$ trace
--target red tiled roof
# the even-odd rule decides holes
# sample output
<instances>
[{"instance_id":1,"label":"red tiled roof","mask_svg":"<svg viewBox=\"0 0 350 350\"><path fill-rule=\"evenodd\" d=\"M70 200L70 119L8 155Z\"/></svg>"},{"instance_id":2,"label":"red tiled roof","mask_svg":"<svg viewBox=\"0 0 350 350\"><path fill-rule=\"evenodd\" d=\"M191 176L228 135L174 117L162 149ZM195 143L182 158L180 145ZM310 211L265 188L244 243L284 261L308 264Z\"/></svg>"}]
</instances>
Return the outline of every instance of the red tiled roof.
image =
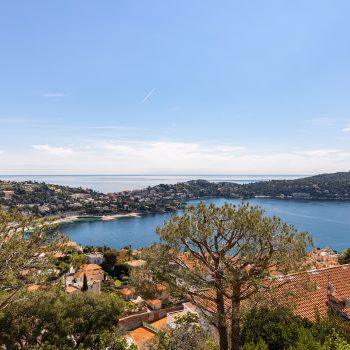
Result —
<instances>
[{"instance_id":1,"label":"red tiled roof","mask_svg":"<svg viewBox=\"0 0 350 350\"><path fill-rule=\"evenodd\" d=\"M120 293L125 296L129 296L134 294L135 292L136 291L132 288L124 288L120 290Z\"/></svg>"},{"instance_id":2,"label":"red tiled roof","mask_svg":"<svg viewBox=\"0 0 350 350\"><path fill-rule=\"evenodd\" d=\"M84 264L80 265L80 270L83 271L100 270L102 269L100 265L94 264Z\"/></svg>"},{"instance_id":3,"label":"red tiled roof","mask_svg":"<svg viewBox=\"0 0 350 350\"><path fill-rule=\"evenodd\" d=\"M350 265L342 265L340 266L332 267L289 275L279 279L275 284L276 288L274 292L277 299L280 299L280 302L290 305L293 301L295 305L295 313L300 316L311 320L315 320L316 310L318 310L320 316L323 317L327 315L328 288L331 283L335 290L333 294L334 298L341 300L345 297L350 299ZM216 312L215 304L211 302L200 299L195 297L194 301L203 306L208 310L212 312ZM290 299L288 299L287 292L291 292ZM258 298L263 299L263 295L259 294ZM210 296L213 292L208 292Z\"/></svg>"}]
</instances>

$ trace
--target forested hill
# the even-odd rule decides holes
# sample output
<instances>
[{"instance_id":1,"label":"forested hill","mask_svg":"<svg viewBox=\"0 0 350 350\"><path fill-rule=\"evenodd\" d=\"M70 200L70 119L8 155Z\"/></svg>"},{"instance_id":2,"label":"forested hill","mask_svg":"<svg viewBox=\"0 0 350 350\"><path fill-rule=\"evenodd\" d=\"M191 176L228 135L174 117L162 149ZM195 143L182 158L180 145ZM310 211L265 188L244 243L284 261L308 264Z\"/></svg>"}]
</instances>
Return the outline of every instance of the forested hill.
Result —
<instances>
[{"instance_id":1,"label":"forested hill","mask_svg":"<svg viewBox=\"0 0 350 350\"><path fill-rule=\"evenodd\" d=\"M292 180L280 180L266 181L254 183L243 186L246 189L242 192L247 196L268 196L282 198L299 198L322 199L329 199L350 200L350 172L337 172L339 173L323 174Z\"/></svg>"},{"instance_id":2,"label":"forested hill","mask_svg":"<svg viewBox=\"0 0 350 350\"><path fill-rule=\"evenodd\" d=\"M139 212L143 213L172 211L184 206L187 200L209 197L240 198L253 198L257 196L264 196L282 199L338 200L350 200L350 172L341 172L343 173L324 174L293 180L278 180L264 181L242 185L237 183L227 182L214 183L203 180L194 180L171 185L163 184L138 190L126 191L115 193L103 194L92 190L32 182L18 182L0 181L0 206L9 209L17 208L24 212L35 214L40 216L51 215L104 215L133 212Z\"/></svg>"}]
</instances>

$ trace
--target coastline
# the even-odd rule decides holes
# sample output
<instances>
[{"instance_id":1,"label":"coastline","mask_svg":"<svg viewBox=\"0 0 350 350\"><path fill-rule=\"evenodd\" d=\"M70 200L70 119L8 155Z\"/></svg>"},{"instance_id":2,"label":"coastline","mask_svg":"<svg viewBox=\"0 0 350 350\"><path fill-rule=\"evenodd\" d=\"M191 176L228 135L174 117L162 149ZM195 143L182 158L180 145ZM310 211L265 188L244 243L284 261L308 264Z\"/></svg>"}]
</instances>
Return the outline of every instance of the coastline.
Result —
<instances>
[{"instance_id":1,"label":"coastline","mask_svg":"<svg viewBox=\"0 0 350 350\"><path fill-rule=\"evenodd\" d=\"M134 212L133 213L123 214L119 214L105 215L99 216L95 215L91 216L81 216L79 215L69 216L55 220L50 224L59 224L57 225L64 224L68 224L81 221L95 220L98 221L107 221L116 220L120 218L135 217L140 217L142 216L138 213Z\"/></svg>"}]
</instances>

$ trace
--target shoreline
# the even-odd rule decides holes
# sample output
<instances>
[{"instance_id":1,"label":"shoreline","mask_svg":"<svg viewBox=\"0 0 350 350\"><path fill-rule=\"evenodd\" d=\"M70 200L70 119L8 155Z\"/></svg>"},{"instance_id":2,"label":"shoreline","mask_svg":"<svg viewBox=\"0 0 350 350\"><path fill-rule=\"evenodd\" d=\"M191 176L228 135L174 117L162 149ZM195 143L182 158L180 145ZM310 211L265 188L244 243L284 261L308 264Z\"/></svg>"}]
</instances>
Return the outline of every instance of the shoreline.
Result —
<instances>
[{"instance_id":1,"label":"shoreline","mask_svg":"<svg viewBox=\"0 0 350 350\"><path fill-rule=\"evenodd\" d=\"M69 216L55 220L50 224L59 224L57 225L64 224L68 224L81 221L109 221L116 220L120 218L133 217L140 217L142 216L138 213L134 212L135 213L119 214L115 214L98 216L98 215L89 216L77 215Z\"/></svg>"}]
</instances>

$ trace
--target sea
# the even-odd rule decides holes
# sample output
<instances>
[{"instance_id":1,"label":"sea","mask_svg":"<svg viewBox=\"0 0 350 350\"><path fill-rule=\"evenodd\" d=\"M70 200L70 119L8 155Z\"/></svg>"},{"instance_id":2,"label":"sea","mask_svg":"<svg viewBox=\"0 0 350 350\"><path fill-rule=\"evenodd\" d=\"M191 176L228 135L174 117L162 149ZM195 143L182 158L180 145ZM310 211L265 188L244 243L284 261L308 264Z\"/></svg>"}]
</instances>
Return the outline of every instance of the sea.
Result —
<instances>
[{"instance_id":1,"label":"sea","mask_svg":"<svg viewBox=\"0 0 350 350\"><path fill-rule=\"evenodd\" d=\"M286 222L295 225L298 230L309 232L314 239L314 246L319 247L328 246L332 249L340 251L350 246L350 202L337 201L286 200L263 198L248 199L249 204L260 206L265 209L265 214L269 216L276 215ZM225 181L244 183L275 179L294 179L304 176L286 175L186 175L75 175L64 176L60 175L34 176L29 175L23 176L0 176L0 180L23 181L35 181L76 187L91 188L104 193L143 188L163 183L169 184L196 179L203 179L216 182ZM121 218L110 221L81 221L61 227L61 231L69 236L71 240L84 245L107 246L118 248L130 245L134 248L141 248L158 241L158 237L155 231L157 226L161 226L169 219L172 213L146 215L139 217ZM226 202L238 205L243 202L238 199L210 198L204 200L208 204L213 203L219 206ZM189 204L195 204L200 201L190 201ZM181 210L176 214L181 215Z\"/></svg>"}]
</instances>

